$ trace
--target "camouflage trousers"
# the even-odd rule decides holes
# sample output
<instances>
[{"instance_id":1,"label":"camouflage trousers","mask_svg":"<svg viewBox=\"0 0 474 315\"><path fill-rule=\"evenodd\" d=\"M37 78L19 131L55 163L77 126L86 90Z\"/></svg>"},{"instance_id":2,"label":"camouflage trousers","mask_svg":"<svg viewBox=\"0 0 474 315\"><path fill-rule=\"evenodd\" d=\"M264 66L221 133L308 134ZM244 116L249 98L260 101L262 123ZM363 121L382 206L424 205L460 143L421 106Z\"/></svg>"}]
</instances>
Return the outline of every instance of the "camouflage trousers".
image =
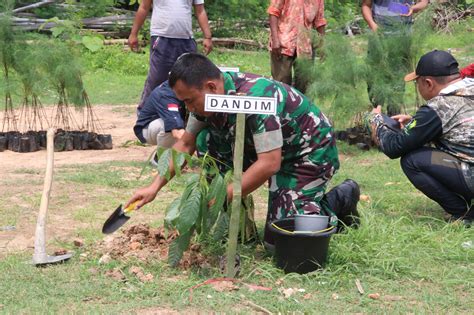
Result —
<instances>
[{"instance_id":1,"label":"camouflage trousers","mask_svg":"<svg viewBox=\"0 0 474 315\"><path fill-rule=\"evenodd\" d=\"M267 222L270 222L297 214L313 214L328 213L329 207L323 198L329 181L339 167L337 148L335 145L326 148L316 150L307 154L302 158L282 163L280 170L269 179L269 192L268 203ZM217 131L206 128L199 133L196 141L197 147L198 155L203 155L207 152L213 157L220 161L219 166L222 173L233 167L233 149L234 143L227 138L225 134L221 134ZM244 171L251 165L251 161L247 160L244 155Z\"/></svg>"}]
</instances>

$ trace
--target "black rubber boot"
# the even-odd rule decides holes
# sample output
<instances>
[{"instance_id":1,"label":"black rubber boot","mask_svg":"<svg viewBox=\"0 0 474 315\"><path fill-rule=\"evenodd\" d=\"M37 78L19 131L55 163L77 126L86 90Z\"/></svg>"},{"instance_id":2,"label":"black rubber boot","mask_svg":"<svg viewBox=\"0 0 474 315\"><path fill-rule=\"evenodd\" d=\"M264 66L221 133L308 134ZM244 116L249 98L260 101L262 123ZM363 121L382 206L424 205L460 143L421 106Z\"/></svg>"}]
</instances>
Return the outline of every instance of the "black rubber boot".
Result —
<instances>
[{"instance_id":1,"label":"black rubber boot","mask_svg":"<svg viewBox=\"0 0 474 315\"><path fill-rule=\"evenodd\" d=\"M345 226L357 228L360 224L359 214L356 207L360 197L360 189L358 183L351 179L347 179L342 183L335 187L325 195L326 200L333 211L337 216L340 222L339 227L339 231L343 230Z\"/></svg>"}]
</instances>

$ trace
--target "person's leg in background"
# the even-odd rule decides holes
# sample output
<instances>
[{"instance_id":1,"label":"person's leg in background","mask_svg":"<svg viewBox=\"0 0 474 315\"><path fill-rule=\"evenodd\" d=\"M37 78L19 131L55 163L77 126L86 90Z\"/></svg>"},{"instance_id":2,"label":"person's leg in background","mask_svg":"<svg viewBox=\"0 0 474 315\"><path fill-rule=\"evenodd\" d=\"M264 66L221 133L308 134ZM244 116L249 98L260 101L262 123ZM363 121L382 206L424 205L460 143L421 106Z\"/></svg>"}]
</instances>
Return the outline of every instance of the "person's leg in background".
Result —
<instances>
[{"instance_id":1,"label":"person's leg in background","mask_svg":"<svg viewBox=\"0 0 474 315\"><path fill-rule=\"evenodd\" d=\"M162 37L152 37L150 51L150 67L138 107L139 109L143 106L146 99L156 87L168 79L169 73L171 69L178 57L187 52L196 52L197 50L196 42L192 39L177 39Z\"/></svg>"},{"instance_id":2,"label":"person's leg in background","mask_svg":"<svg viewBox=\"0 0 474 315\"><path fill-rule=\"evenodd\" d=\"M311 69L313 69L312 65L315 59L303 58L301 57L296 59L296 61L293 66L294 70L294 87L302 93L305 94L309 84L311 80Z\"/></svg>"},{"instance_id":3,"label":"person's leg in background","mask_svg":"<svg viewBox=\"0 0 474 315\"><path fill-rule=\"evenodd\" d=\"M292 86L292 70L295 59L296 58L284 55L276 56L273 54L271 54L271 73L274 80L282 82Z\"/></svg>"},{"instance_id":4,"label":"person's leg in background","mask_svg":"<svg viewBox=\"0 0 474 315\"><path fill-rule=\"evenodd\" d=\"M157 145L158 147L171 148L176 141L171 132L165 132L164 121L160 118L151 122L147 127L148 128L143 129L143 136L145 139L147 144L153 145Z\"/></svg>"},{"instance_id":5,"label":"person's leg in background","mask_svg":"<svg viewBox=\"0 0 474 315\"><path fill-rule=\"evenodd\" d=\"M466 178L472 179L472 166L469 168L466 163L463 163L453 156L433 148L424 147L409 153L401 158L401 166L404 172L412 184L429 198L438 203L447 213L451 214L454 219L461 219L474 220L474 211L472 203L474 198L474 184Z\"/></svg>"}]
</instances>

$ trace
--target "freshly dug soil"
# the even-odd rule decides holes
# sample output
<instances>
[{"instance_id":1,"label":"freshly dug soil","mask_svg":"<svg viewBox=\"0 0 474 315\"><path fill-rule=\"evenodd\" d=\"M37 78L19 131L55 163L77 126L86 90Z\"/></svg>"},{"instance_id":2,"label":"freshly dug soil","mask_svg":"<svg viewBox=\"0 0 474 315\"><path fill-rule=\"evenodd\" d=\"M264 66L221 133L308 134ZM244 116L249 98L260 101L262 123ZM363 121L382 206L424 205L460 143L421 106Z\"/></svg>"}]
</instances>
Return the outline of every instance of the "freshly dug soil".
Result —
<instances>
[{"instance_id":1,"label":"freshly dug soil","mask_svg":"<svg viewBox=\"0 0 474 315\"><path fill-rule=\"evenodd\" d=\"M163 228L152 228L145 224L138 224L130 227L113 235L108 236L98 244L96 251L101 255L109 254L112 259L121 260L125 260L129 258L135 258L144 261L161 260L166 262L168 254L168 248L170 244L177 236L177 232L168 232ZM210 259L201 253L201 246L198 244L192 244L184 254L179 267L186 269L193 267L199 267L210 266Z\"/></svg>"}]
</instances>

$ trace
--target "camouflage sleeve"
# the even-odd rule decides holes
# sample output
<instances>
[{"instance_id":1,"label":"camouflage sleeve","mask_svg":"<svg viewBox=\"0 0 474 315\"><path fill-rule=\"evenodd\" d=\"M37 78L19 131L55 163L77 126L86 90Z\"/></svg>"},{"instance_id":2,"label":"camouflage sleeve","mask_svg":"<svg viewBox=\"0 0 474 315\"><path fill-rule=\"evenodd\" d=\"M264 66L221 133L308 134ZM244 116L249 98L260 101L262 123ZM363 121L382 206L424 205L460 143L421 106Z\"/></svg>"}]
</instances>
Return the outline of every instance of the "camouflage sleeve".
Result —
<instances>
[{"instance_id":1,"label":"camouflage sleeve","mask_svg":"<svg viewBox=\"0 0 474 315\"><path fill-rule=\"evenodd\" d=\"M252 115L248 120L250 131L253 137L255 148L257 153L268 152L283 147L283 138L281 129L280 122L277 116L271 115Z\"/></svg>"},{"instance_id":2,"label":"camouflage sleeve","mask_svg":"<svg viewBox=\"0 0 474 315\"><path fill-rule=\"evenodd\" d=\"M186 127L186 132L193 134L195 136L204 128L207 126L207 123L203 121L198 120L193 114L190 114L189 117Z\"/></svg>"},{"instance_id":3,"label":"camouflage sleeve","mask_svg":"<svg viewBox=\"0 0 474 315\"><path fill-rule=\"evenodd\" d=\"M266 152L283 147L283 138L279 116L275 115L249 115L247 122L250 128L250 131L253 137L255 148L257 153ZM255 83L246 95L250 96L273 97L277 98L277 114L285 107L287 91L273 81L262 77L257 79Z\"/></svg>"}]
</instances>

